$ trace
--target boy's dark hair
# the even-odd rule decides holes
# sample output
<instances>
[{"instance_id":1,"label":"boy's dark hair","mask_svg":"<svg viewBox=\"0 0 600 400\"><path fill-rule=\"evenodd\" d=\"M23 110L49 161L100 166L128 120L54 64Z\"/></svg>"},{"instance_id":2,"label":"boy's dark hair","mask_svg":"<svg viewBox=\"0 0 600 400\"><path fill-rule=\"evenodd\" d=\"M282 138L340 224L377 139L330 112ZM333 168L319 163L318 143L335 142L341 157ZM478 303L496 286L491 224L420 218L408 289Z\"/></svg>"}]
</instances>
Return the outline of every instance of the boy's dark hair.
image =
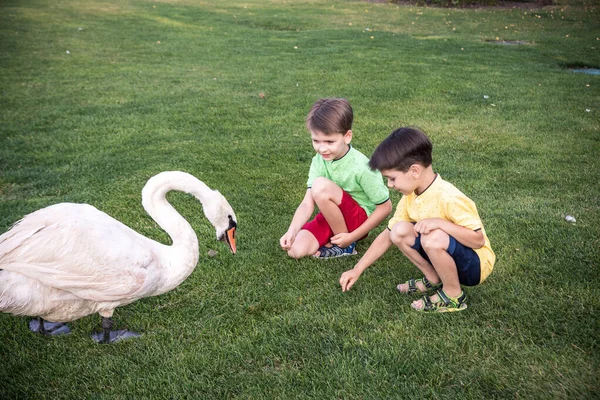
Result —
<instances>
[{"instance_id":1,"label":"boy's dark hair","mask_svg":"<svg viewBox=\"0 0 600 400\"><path fill-rule=\"evenodd\" d=\"M381 170L397 170L403 172L407 172L412 164L419 164L428 168L432 163L432 142L423 132L416 128L408 127L402 127L392 132L387 138L383 140L375 150L369 162L370 169Z\"/></svg>"},{"instance_id":2,"label":"boy's dark hair","mask_svg":"<svg viewBox=\"0 0 600 400\"><path fill-rule=\"evenodd\" d=\"M309 131L317 131L327 135L340 133L344 134L352 128L353 116L353 112L352 108L347 100L342 98L323 98L314 103L306 119L306 125Z\"/></svg>"}]
</instances>

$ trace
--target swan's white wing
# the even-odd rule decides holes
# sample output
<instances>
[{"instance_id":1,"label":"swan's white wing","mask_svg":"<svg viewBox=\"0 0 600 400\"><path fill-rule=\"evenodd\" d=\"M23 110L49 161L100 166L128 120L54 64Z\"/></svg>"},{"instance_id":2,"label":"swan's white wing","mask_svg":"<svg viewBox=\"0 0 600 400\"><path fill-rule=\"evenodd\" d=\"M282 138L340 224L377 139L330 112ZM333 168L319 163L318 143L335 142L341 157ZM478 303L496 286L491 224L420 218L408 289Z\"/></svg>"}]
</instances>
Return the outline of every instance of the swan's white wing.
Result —
<instances>
[{"instance_id":1,"label":"swan's white wing","mask_svg":"<svg viewBox=\"0 0 600 400\"><path fill-rule=\"evenodd\" d=\"M0 237L0 269L16 272L39 281L45 285L70 292L82 298L97 301L112 301L140 297L140 291L146 292L155 285L159 274L148 274L148 269L158 267L158 262L154 251L158 244L138 234L118 221L89 205L71 204L62 203L42 209L26 216L10 230Z\"/></svg>"}]
</instances>

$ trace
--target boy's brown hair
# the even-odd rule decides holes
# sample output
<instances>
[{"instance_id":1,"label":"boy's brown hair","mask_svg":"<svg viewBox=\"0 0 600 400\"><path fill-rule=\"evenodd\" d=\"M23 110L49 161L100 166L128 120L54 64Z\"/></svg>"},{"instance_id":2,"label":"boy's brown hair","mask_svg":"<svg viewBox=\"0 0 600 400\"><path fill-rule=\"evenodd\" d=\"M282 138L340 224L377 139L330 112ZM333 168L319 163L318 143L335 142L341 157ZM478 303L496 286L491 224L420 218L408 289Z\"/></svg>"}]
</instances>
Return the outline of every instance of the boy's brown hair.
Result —
<instances>
[{"instance_id":1,"label":"boy's brown hair","mask_svg":"<svg viewBox=\"0 0 600 400\"><path fill-rule=\"evenodd\" d=\"M326 135L337 134L344 134L352 129L353 116L353 112L352 108L347 100L342 98L324 98L315 102L310 110L306 119L306 125L309 131L315 131L320 132Z\"/></svg>"},{"instance_id":2,"label":"boy's brown hair","mask_svg":"<svg viewBox=\"0 0 600 400\"><path fill-rule=\"evenodd\" d=\"M387 138L383 140L375 150L369 161L370 168L380 170L397 170L403 172L407 172L412 164L419 164L428 168L432 163L432 142L422 131L416 128L408 127L402 127L392 132Z\"/></svg>"}]
</instances>

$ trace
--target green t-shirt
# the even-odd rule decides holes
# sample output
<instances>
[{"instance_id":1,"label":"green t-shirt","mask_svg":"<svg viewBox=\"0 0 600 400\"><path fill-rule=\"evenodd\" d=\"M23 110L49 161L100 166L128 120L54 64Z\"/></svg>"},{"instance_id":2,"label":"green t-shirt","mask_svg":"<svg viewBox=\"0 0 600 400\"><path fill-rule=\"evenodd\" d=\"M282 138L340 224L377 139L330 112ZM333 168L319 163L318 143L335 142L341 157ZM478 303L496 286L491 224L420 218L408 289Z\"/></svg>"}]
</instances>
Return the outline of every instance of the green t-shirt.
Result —
<instances>
[{"instance_id":1,"label":"green t-shirt","mask_svg":"<svg viewBox=\"0 0 600 400\"><path fill-rule=\"evenodd\" d=\"M365 211L369 216L374 210L377 205L386 202L389 198L389 191L383 180L382 176L380 172L371 170L368 164L369 159L362 153L350 146L349 150L341 159L330 161L325 161L321 155L317 153L313 158L311 163L307 185L310 189L314 180L318 177L324 177L334 182L350 195Z\"/></svg>"}]
</instances>

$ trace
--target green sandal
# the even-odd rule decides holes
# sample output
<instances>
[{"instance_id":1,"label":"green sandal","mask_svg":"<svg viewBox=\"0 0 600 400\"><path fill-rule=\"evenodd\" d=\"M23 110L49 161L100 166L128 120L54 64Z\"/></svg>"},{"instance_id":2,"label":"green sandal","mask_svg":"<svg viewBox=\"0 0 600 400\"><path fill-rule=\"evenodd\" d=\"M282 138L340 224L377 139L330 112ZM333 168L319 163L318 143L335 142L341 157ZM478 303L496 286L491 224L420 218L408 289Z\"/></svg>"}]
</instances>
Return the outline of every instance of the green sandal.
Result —
<instances>
[{"instance_id":1,"label":"green sandal","mask_svg":"<svg viewBox=\"0 0 600 400\"><path fill-rule=\"evenodd\" d=\"M400 285L401 284L397 285L397 289L400 293L404 293L411 294L417 292L420 294L429 292L437 289L441 287L441 283L436 284L432 284L427 278L423 277L418 279L411 278L403 284L408 284L408 291L400 291ZM421 291L418 287L416 282L422 282L425 288L425 291Z\"/></svg>"},{"instance_id":2,"label":"green sandal","mask_svg":"<svg viewBox=\"0 0 600 400\"><path fill-rule=\"evenodd\" d=\"M424 307L420 309L415 308L414 305L410 305L417 311L428 312L450 312L461 311L467 308L466 299L466 294L461 291L461 295L456 298L450 297L442 290L444 289L439 289L436 293L439 299L435 302L431 300L430 296L426 295L422 297Z\"/></svg>"}]
</instances>

